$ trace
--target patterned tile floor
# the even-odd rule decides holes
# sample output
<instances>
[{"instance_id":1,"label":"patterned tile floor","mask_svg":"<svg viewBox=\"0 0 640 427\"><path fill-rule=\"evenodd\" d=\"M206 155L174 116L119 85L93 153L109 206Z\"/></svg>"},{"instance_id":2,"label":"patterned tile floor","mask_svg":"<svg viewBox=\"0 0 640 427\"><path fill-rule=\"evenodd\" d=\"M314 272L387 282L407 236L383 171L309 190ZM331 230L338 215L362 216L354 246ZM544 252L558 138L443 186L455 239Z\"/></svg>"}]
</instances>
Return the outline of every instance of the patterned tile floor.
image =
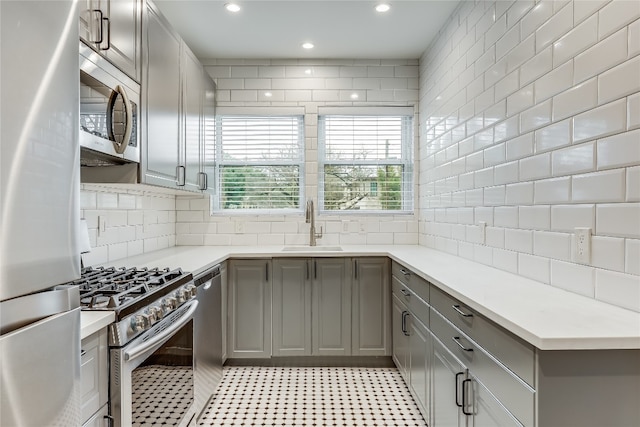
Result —
<instances>
[{"instance_id":1,"label":"patterned tile floor","mask_svg":"<svg viewBox=\"0 0 640 427\"><path fill-rule=\"evenodd\" d=\"M223 379L198 425L211 426L278 426L282 427L297 426L357 426L426 427L425 423L405 384L396 368L310 367L225 367Z\"/></svg>"}]
</instances>

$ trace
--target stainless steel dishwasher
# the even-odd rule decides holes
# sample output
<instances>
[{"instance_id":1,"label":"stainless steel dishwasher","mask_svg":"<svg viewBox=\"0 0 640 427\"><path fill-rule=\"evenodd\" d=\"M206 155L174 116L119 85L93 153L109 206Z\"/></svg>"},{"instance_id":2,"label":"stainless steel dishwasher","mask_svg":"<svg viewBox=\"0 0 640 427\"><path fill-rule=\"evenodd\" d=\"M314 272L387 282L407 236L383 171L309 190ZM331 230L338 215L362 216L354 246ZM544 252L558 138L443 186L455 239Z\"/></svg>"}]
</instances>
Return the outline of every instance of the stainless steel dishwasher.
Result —
<instances>
[{"instance_id":1,"label":"stainless steel dishwasher","mask_svg":"<svg viewBox=\"0 0 640 427\"><path fill-rule=\"evenodd\" d=\"M197 288L197 299L199 303L194 319L194 402L197 416L199 420L222 378L222 333L221 266L217 265L194 277L194 282Z\"/></svg>"}]
</instances>

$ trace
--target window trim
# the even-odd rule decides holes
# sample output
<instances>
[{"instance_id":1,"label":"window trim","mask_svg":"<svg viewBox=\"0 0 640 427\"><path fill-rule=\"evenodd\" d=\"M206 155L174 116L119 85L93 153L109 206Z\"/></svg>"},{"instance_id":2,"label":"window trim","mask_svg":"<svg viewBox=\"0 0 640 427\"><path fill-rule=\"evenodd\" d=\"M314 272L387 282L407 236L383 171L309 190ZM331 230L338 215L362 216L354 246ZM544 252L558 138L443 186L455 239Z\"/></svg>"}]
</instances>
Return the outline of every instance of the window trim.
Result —
<instances>
[{"instance_id":1,"label":"window trim","mask_svg":"<svg viewBox=\"0 0 640 427\"><path fill-rule=\"evenodd\" d=\"M350 215L366 214L371 215L402 215L415 213L415 197L414 134L414 128L415 116L414 107L391 107L319 107L318 112L318 192L318 209L320 214L327 215L345 214ZM404 166L402 175L410 179L401 179L402 209L398 210L382 210L378 209L362 210L337 210L325 209L324 199L325 191L325 178L324 169L325 165L348 165L377 166L381 165ZM327 161L326 156L325 133L323 116L374 116L378 117L383 116L408 117L410 121L409 125L401 127L401 158L382 161L376 160L333 160Z\"/></svg>"}]
</instances>

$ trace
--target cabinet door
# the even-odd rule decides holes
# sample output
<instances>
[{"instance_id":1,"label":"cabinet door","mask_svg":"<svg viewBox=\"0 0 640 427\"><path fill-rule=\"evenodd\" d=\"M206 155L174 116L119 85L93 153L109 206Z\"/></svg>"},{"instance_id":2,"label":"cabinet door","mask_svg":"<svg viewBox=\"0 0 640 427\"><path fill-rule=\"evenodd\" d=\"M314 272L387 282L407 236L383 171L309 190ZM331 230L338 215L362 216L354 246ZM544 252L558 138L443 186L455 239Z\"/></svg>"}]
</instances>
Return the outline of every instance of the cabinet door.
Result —
<instances>
[{"instance_id":1,"label":"cabinet door","mask_svg":"<svg viewBox=\"0 0 640 427\"><path fill-rule=\"evenodd\" d=\"M430 389L429 384L431 364L431 340L430 335L425 325L413 316L409 316L408 324L409 334L410 368L409 383L422 413L426 418L430 413Z\"/></svg>"},{"instance_id":2,"label":"cabinet door","mask_svg":"<svg viewBox=\"0 0 640 427\"><path fill-rule=\"evenodd\" d=\"M229 264L229 277L230 281L229 294L229 323L230 333L227 351L230 358L269 358L271 354L271 317L270 260L232 260Z\"/></svg>"},{"instance_id":3,"label":"cabinet door","mask_svg":"<svg viewBox=\"0 0 640 427\"><path fill-rule=\"evenodd\" d=\"M350 264L349 260L340 258L330 259L314 259L312 290L312 354L317 355L351 355L351 307Z\"/></svg>"},{"instance_id":4,"label":"cabinet door","mask_svg":"<svg viewBox=\"0 0 640 427\"><path fill-rule=\"evenodd\" d=\"M278 259L273 261L273 352L273 356L302 356L311 354L311 297L310 260L304 259Z\"/></svg>"},{"instance_id":5,"label":"cabinet door","mask_svg":"<svg viewBox=\"0 0 640 427\"><path fill-rule=\"evenodd\" d=\"M214 182L215 138L215 101L216 87L214 82L206 72L203 73L203 91L204 95L203 104L203 123L202 125L201 162L200 189L213 194Z\"/></svg>"},{"instance_id":6,"label":"cabinet door","mask_svg":"<svg viewBox=\"0 0 640 427\"><path fill-rule=\"evenodd\" d=\"M82 340L81 345L81 410L83 423L87 422L97 411L107 403L108 399L108 366L107 361L108 357L107 336L107 329L105 328L97 332Z\"/></svg>"},{"instance_id":7,"label":"cabinet door","mask_svg":"<svg viewBox=\"0 0 640 427\"><path fill-rule=\"evenodd\" d=\"M434 427L466 426L467 418L461 411L462 399L462 383L467 377L467 372L465 367L436 339L431 336L433 344L432 375L433 405L431 409L431 422Z\"/></svg>"},{"instance_id":8,"label":"cabinet door","mask_svg":"<svg viewBox=\"0 0 640 427\"><path fill-rule=\"evenodd\" d=\"M509 412L489 391L484 385L476 380L472 375L471 380L465 384L472 403L466 411L473 413L473 417L469 417L469 425L475 427L522 427L522 424L513 417Z\"/></svg>"},{"instance_id":9,"label":"cabinet door","mask_svg":"<svg viewBox=\"0 0 640 427\"><path fill-rule=\"evenodd\" d=\"M137 0L80 0L79 5L79 22L80 38L87 44L136 81L140 82L141 42L141 2Z\"/></svg>"},{"instance_id":10,"label":"cabinet door","mask_svg":"<svg viewBox=\"0 0 640 427\"><path fill-rule=\"evenodd\" d=\"M163 17L157 13L153 7L147 8L146 33L146 83L143 87L143 96L146 101L146 125L142 128L146 132L145 145L145 154L143 158L143 178L146 183L168 187L176 187L177 170L180 144L180 103L181 97L180 58L181 40L171 29L169 25Z\"/></svg>"},{"instance_id":11,"label":"cabinet door","mask_svg":"<svg viewBox=\"0 0 640 427\"><path fill-rule=\"evenodd\" d=\"M181 158L180 164L185 167L185 189L194 190L199 190L198 180L200 169L200 153L203 92L203 67L195 56L187 46L183 43L184 62L183 85L184 96L183 103L183 122L184 142L183 155Z\"/></svg>"},{"instance_id":12,"label":"cabinet door","mask_svg":"<svg viewBox=\"0 0 640 427\"><path fill-rule=\"evenodd\" d=\"M389 258L354 258L353 263L352 346L352 354L356 355L377 356L387 356L391 354L390 303Z\"/></svg>"},{"instance_id":13,"label":"cabinet door","mask_svg":"<svg viewBox=\"0 0 640 427\"><path fill-rule=\"evenodd\" d=\"M409 342L408 331L405 327L405 321L408 311L406 305L398 299L397 295L392 295L392 357L397 367L405 379L406 382L409 383L409 373L408 369L409 355Z\"/></svg>"}]
</instances>

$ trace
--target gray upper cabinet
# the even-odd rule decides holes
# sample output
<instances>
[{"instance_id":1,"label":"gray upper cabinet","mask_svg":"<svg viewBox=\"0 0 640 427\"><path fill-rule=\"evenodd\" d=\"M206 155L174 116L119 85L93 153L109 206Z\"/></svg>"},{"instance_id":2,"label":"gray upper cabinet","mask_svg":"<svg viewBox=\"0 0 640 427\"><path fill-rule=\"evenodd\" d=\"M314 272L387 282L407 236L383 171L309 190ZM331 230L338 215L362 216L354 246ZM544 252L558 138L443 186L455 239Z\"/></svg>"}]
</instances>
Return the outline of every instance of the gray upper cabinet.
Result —
<instances>
[{"instance_id":1,"label":"gray upper cabinet","mask_svg":"<svg viewBox=\"0 0 640 427\"><path fill-rule=\"evenodd\" d=\"M79 27L80 37L85 43L136 81L141 82L141 15L142 11L141 0L80 0L78 4Z\"/></svg>"},{"instance_id":2,"label":"gray upper cabinet","mask_svg":"<svg viewBox=\"0 0 640 427\"><path fill-rule=\"evenodd\" d=\"M145 183L170 187L177 187L177 169L180 152L180 124L181 78L180 63L181 39L172 29L168 23L152 4L148 3L144 21L145 81L143 88L143 103L145 110L143 127L144 154L142 158L142 178Z\"/></svg>"},{"instance_id":3,"label":"gray upper cabinet","mask_svg":"<svg viewBox=\"0 0 640 427\"><path fill-rule=\"evenodd\" d=\"M145 148L142 163L142 179L144 183L197 192L208 189L213 180L209 180L205 168L206 146L214 144L215 108L215 85L197 58L181 38L174 30L152 2L148 2L144 19L143 44L145 48L144 69L143 102L146 102L146 120L143 124Z\"/></svg>"}]
</instances>

